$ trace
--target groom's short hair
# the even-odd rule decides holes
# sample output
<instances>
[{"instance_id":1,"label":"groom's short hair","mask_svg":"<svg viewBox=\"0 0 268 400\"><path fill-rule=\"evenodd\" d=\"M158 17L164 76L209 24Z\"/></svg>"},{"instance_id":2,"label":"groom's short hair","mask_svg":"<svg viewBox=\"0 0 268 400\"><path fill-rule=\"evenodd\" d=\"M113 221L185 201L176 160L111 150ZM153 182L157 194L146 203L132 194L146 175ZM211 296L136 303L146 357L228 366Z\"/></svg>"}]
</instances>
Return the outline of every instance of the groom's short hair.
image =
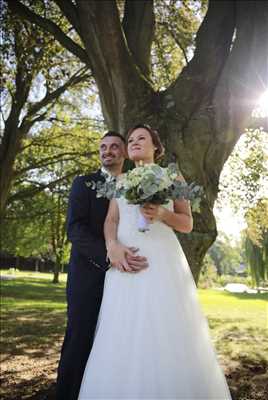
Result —
<instances>
[{"instance_id":1,"label":"groom's short hair","mask_svg":"<svg viewBox=\"0 0 268 400\"><path fill-rule=\"evenodd\" d=\"M111 131L108 131L103 135L101 139L104 139L106 137L119 137L122 141L125 145L126 144L126 140L123 135L122 135L119 133L115 131L109 130Z\"/></svg>"}]
</instances>

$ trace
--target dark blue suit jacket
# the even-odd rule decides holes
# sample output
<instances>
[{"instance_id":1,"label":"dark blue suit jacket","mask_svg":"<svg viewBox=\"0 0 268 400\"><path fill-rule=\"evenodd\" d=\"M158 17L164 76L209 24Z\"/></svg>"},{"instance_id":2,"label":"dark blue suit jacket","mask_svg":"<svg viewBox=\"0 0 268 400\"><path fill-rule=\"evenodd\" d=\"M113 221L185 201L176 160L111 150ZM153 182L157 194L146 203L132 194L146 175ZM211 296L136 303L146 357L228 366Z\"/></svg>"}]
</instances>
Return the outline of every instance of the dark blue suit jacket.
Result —
<instances>
[{"instance_id":1,"label":"dark blue suit jacket","mask_svg":"<svg viewBox=\"0 0 268 400\"><path fill-rule=\"evenodd\" d=\"M106 250L103 229L104 222L108 210L109 200L102 198L96 198L96 191L87 186L87 182L104 179L99 170L94 174L76 177L71 188L67 218L67 235L72 245L68 271L67 288L67 326L58 369L57 388L57 400L76 400L78 396L83 374L92 345L99 311L102 299L105 271L107 267Z\"/></svg>"},{"instance_id":2,"label":"dark blue suit jacket","mask_svg":"<svg viewBox=\"0 0 268 400\"><path fill-rule=\"evenodd\" d=\"M83 176L79 176L74 180L70 194L67 218L67 236L72 245L70 263L75 264L77 268L81 265L87 265L92 268L92 261L104 268L107 267L106 256L106 251L104 238L103 227L108 208L109 202L106 198L96 198L96 191L89 187L87 183L92 181L105 180L98 170L97 172L90 175Z\"/></svg>"}]
</instances>

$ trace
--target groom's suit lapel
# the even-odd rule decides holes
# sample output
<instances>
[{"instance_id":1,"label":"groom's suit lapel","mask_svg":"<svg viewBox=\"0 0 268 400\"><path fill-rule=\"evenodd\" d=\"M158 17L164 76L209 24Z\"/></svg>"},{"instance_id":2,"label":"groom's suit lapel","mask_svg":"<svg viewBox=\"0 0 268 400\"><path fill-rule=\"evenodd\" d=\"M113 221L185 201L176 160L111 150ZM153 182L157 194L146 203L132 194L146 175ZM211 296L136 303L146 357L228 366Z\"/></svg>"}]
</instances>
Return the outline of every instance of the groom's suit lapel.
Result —
<instances>
[{"instance_id":1,"label":"groom's suit lapel","mask_svg":"<svg viewBox=\"0 0 268 400\"><path fill-rule=\"evenodd\" d=\"M90 215L89 217L92 229L98 237L103 236L104 223L107 213L109 205L109 200L105 198L96 198L96 191L91 188L88 188L90 195ZM98 269L105 272L107 268L108 263L105 255L106 262L98 263L94 257L90 258L91 263ZM90 176L90 180L95 182L100 181L106 181L100 170ZM105 253L105 244L103 250ZM97 255L99 254L94 254Z\"/></svg>"},{"instance_id":2,"label":"groom's suit lapel","mask_svg":"<svg viewBox=\"0 0 268 400\"><path fill-rule=\"evenodd\" d=\"M96 195L96 191L89 188L90 192L91 204L91 221L96 224L100 224L103 225L108 209L109 204L109 200L105 198L97 198ZM105 181L105 177L101 174L101 170L99 170L91 176L91 180L95 182L100 181Z\"/></svg>"},{"instance_id":3,"label":"groom's suit lapel","mask_svg":"<svg viewBox=\"0 0 268 400\"><path fill-rule=\"evenodd\" d=\"M94 195L95 200L98 204L100 207L107 206L108 203L109 205L109 200L108 200L105 198L101 197L97 198L96 196L96 192L94 189ZM105 178L101 171L102 170L97 170L95 174L93 174L92 179L93 181L98 182L98 181L105 182Z\"/></svg>"}]
</instances>

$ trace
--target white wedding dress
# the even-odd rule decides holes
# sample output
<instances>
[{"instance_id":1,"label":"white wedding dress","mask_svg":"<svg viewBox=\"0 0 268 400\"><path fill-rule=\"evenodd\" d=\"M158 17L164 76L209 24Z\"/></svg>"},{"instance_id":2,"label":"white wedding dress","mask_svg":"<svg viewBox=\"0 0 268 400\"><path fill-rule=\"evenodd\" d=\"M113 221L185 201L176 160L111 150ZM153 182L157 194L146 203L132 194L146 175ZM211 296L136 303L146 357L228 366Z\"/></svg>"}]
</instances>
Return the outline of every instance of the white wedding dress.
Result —
<instances>
[{"instance_id":1,"label":"white wedding dress","mask_svg":"<svg viewBox=\"0 0 268 400\"><path fill-rule=\"evenodd\" d=\"M122 273L115 269L110 269L106 274L103 298L96 331L94 343L84 374L79 396L79 400L94 399L127 399L136 400L141 399L222 400L231 399L224 375L218 363L214 349L209 336L208 326L199 306L195 284L184 254L176 236L172 229L159 221L150 225L150 231L143 233L138 231L137 226L139 207L135 205L129 205L123 198L118 200L120 216L118 231L118 239L127 246L134 246L140 249L139 254L147 257L149 264L147 269L136 274L130 273ZM167 207L172 207L172 201Z\"/></svg>"}]
</instances>

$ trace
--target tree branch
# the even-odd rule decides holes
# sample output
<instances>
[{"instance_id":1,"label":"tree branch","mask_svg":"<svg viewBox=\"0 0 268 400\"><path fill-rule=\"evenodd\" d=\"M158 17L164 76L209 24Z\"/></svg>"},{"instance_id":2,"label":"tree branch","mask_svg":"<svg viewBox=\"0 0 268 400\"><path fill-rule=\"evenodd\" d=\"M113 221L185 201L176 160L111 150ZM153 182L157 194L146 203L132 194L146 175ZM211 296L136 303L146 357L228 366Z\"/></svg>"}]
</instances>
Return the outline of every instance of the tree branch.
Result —
<instances>
[{"instance_id":1,"label":"tree branch","mask_svg":"<svg viewBox=\"0 0 268 400\"><path fill-rule=\"evenodd\" d=\"M56 40L58 40L61 45L72 53L88 66L90 67L91 65L90 61L86 52L83 48L76 43L70 38L52 21L46 18L40 16L33 12L27 7L21 3L17 0L7 0L10 10L18 15L34 24L36 24L41 28L47 32L48 32L54 36Z\"/></svg>"},{"instance_id":2,"label":"tree branch","mask_svg":"<svg viewBox=\"0 0 268 400\"><path fill-rule=\"evenodd\" d=\"M31 128L36 122L40 122L44 120L45 119L47 115L49 110L47 109L42 113L38 115L33 119L26 121L23 119L21 126L19 129L22 133L24 137L27 133L28 133ZM49 108L52 108L53 104L51 103ZM25 125L24 123L25 121Z\"/></svg>"},{"instance_id":3,"label":"tree branch","mask_svg":"<svg viewBox=\"0 0 268 400\"><path fill-rule=\"evenodd\" d=\"M29 165L26 167L19 170L14 171L14 177L17 177L22 174L30 170L33 170L42 168L47 167L51 165L56 164L62 161L71 161L77 159L77 156L85 156L89 157L90 156L99 153L96 151L94 152L87 152L83 153L79 152L67 152L59 154L56 157L55 155L50 157L48 157L33 165ZM72 156L67 158L64 158L68 156Z\"/></svg>"},{"instance_id":4,"label":"tree branch","mask_svg":"<svg viewBox=\"0 0 268 400\"><path fill-rule=\"evenodd\" d=\"M54 0L54 1L58 6L63 14L67 18L70 23L74 28L81 37L81 30L77 12L77 10L74 4L69 0Z\"/></svg>"},{"instance_id":5,"label":"tree branch","mask_svg":"<svg viewBox=\"0 0 268 400\"><path fill-rule=\"evenodd\" d=\"M31 197L43 191L47 188L52 188L59 183L71 177L76 175L82 171L78 170L76 171L72 171L71 173L67 174L60 178L48 183L49 184L40 184L40 186L32 188L32 187L20 191L12 195L8 198L7 204L9 204L13 202L13 201L20 200Z\"/></svg>"},{"instance_id":6,"label":"tree branch","mask_svg":"<svg viewBox=\"0 0 268 400\"><path fill-rule=\"evenodd\" d=\"M28 214L23 213L21 214L14 214L16 215L15 217L9 216L5 216L5 221L16 221L27 220L31 220L34 218L40 217L46 215L50 213L51 209L49 207L47 210L43 211L35 212L35 211L31 214L26 213ZM30 195L29 193L29 197L31 197ZM27 195L26 199L28 197ZM23 201L23 198L22 199Z\"/></svg>"},{"instance_id":7,"label":"tree branch","mask_svg":"<svg viewBox=\"0 0 268 400\"><path fill-rule=\"evenodd\" d=\"M196 37L196 48L193 59L189 63L184 69L173 85L164 93L174 98L176 105L178 111L186 116L190 117L204 99L209 100L218 81L220 74L229 55L235 24L235 7L233 1L222 1L210 0L207 13L200 27Z\"/></svg>"},{"instance_id":8,"label":"tree branch","mask_svg":"<svg viewBox=\"0 0 268 400\"><path fill-rule=\"evenodd\" d=\"M20 147L20 152L24 152L27 148L37 146L49 149L54 148L60 148L61 150L62 146L60 145L55 145L55 143L49 144L47 144L48 140L48 138L46 137L40 140L40 137L36 137L34 136L31 141L27 145L23 146ZM74 139L76 140L81 139L85 139L85 136L83 135L80 136L71 132L65 131L61 131L64 133L57 135L53 136L53 141L56 141L63 138L70 140ZM96 143L95 139L89 139L88 137L87 141L88 145L90 143Z\"/></svg>"},{"instance_id":9,"label":"tree branch","mask_svg":"<svg viewBox=\"0 0 268 400\"><path fill-rule=\"evenodd\" d=\"M4 107L1 106L0 109L1 116L4 123L4 125L6 121L5 116L3 111ZM2 104L3 106L3 103Z\"/></svg>"},{"instance_id":10,"label":"tree branch","mask_svg":"<svg viewBox=\"0 0 268 400\"><path fill-rule=\"evenodd\" d=\"M215 159L221 159L223 165L233 148L239 137L252 122L252 112L260 95L268 88L268 77L267 73L268 69L268 43L266 39L268 36L268 2L250 1L244 2L236 2L236 37L229 57L222 72L222 74L214 94L213 104L215 116L214 137L214 145L210 152L210 156L207 164L212 165ZM267 128L267 118L264 125L265 131ZM225 150L223 153L222 146L223 141Z\"/></svg>"},{"instance_id":11,"label":"tree branch","mask_svg":"<svg viewBox=\"0 0 268 400\"><path fill-rule=\"evenodd\" d=\"M178 39L178 34L177 34L171 29L170 28L168 23L166 22L159 22L157 23L161 26L163 26L173 39L177 45L178 45L182 52L187 66L188 62L189 63L187 55L185 49L182 45L179 38Z\"/></svg>"},{"instance_id":12,"label":"tree branch","mask_svg":"<svg viewBox=\"0 0 268 400\"><path fill-rule=\"evenodd\" d=\"M64 84L51 93L47 93L44 98L40 101L33 104L29 107L29 111L23 119L19 128L19 129L24 137L27 134L33 125L37 122L44 120L49 110L45 110L41 115L37 115L35 118L31 118L40 111L44 107L49 105L50 110L54 104L53 102L59 98L68 88L86 79L88 76L83 73L88 69L85 67L78 71ZM83 72L80 74L81 70Z\"/></svg>"},{"instance_id":13,"label":"tree branch","mask_svg":"<svg viewBox=\"0 0 268 400\"><path fill-rule=\"evenodd\" d=\"M31 106L28 113L27 114L26 119L37 113L40 109L44 107L56 99L62 94L70 87L76 85L76 84L81 82L90 77L88 76L90 75L83 74L87 71L87 67L84 67L71 76L71 78L61 86L54 91L50 93L47 93L45 97L40 101L31 105Z\"/></svg>"},{"instance_id":14,"label":"tree branch","mask_svg":"<svg viewBox=\"0 0 268 400\"><path fill-rule=\"evenodd\" d=\"M148 96L152 95L152 89L150 85L141 74L139 70L133 62L133 58L128 49L121 25L116 2L111 0L104 0L100 1L92 0L85 1L81 0L76 0L77 8L81 26L82 36L87 53L92 62L93 73L99 90L103 113L107 124L110 129L117 129L125 132L125 116L136 110L136 115L140 115L148 104Z\"/></svg>"},{"instance_id":15,"label":"tree branch","mask_svg":"<svg viewBox=\"0 0 268 400\"><path fill-rule=\"evenodd\" d=\"M128 45L136 63L140 68L144 75L149 78L151 66L150 59L151 47L154 33L155 21L153 7L153 0L126 0L123 20L122 25Z\"/></svg>"}]
</instances>

